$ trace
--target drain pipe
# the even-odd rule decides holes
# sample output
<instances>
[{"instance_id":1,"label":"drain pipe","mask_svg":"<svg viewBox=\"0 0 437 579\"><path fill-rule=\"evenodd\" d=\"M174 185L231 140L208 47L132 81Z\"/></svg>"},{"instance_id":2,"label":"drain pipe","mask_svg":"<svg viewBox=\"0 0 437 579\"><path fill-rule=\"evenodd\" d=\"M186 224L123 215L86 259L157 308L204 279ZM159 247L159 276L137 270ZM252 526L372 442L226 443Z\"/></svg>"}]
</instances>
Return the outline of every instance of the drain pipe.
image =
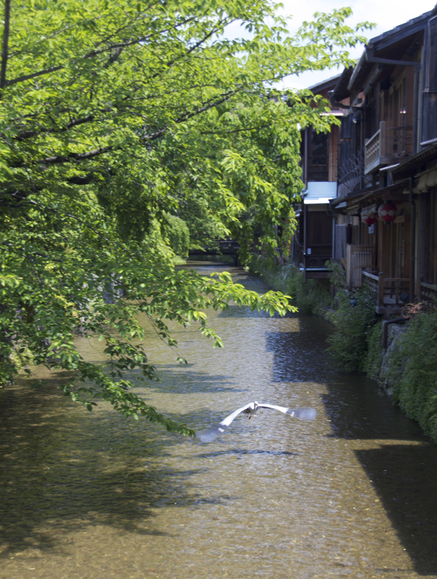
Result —
<instances>
[{"instance_id":1,"label":"drain pipe","mask_svg":"<svg viewBox=\"0 0 437 579\"><path fill-rule=\"evenodd\" d=\"M308 190L308 141L309 137L308 132L312 129L306 126L304 134L304 179L305 189L301 192L302 201L303 223L303 274L304 282L306 282L306 263L307 241L307 209L304 197Z\"/></svg>"},{"instance_id":2,"label":"drain pipe","mask_svg":"<svg viewBox=\"0 0 437 579\"><path fill-rule=\"evenodd\" d=\"M411 176L409 179L409 200L411 208L411 212L410 251L410 301L413 301L415 294L415 282L416 260L416 210L415 197L413 191L413 179Z\"/></svg>"},{"instance_id":3,"label":"drain pipe","mask_svg":"<svg viewBox=\"0 0 437 579\"><path fill-rule=\"evenodd\" d=\"M306 278L307 278L306 274L307 254L307 207L305 203L303 203L303 212L304 230L304 234L303 255L303 274L304 282L306 282Z\"/></svg>"}]
</instances>

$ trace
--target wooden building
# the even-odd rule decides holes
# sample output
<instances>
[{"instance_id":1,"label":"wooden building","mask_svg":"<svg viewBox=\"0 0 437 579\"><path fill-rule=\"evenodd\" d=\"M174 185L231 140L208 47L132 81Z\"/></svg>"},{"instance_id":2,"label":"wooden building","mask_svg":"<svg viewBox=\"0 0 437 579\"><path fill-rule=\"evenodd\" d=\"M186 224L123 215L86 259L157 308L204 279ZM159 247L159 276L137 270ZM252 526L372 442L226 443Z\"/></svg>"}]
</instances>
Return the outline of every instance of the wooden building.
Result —
<instances>
[{"instance_id":1,"label":"wooden building","mask_svg":"<svg viewBox=\"0 0 437 579\"><path fill-rule=\"evenodd\" d=\"M350 105L345 111L339 140L338 197L330 201L330 211L336 215L333 257L345 265L349 287L356 287L367 284L377 293L377 312L383 314L398 313L405 303L417 296L437 294L436 218L437 100L437 8L370 40L356 67L343 70L329 98L334 109L349 99Z\"/></svg>"}]
</instances>

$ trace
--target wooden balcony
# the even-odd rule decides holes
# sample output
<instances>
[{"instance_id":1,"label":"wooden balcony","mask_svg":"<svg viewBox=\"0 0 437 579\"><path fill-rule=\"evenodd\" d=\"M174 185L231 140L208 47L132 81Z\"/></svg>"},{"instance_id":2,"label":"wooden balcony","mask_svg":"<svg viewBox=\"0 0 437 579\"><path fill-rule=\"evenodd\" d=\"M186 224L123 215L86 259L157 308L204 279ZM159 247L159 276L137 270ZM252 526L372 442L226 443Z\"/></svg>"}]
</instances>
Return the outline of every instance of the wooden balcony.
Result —
<instances>
[{"instance_id":1,"label":"wooden balcony","mask_svg":"<svg viewBox=\"0 0 437 579\"><path fill-rule=\"evenodd\" d=\"M378 131L370 138L366 140L365 145L364 174L367 174L383 165L388 165L393 164L413 154L413 126L389 127L388 128L385 121L381 121Z\"/></svg>"}]
</instances>

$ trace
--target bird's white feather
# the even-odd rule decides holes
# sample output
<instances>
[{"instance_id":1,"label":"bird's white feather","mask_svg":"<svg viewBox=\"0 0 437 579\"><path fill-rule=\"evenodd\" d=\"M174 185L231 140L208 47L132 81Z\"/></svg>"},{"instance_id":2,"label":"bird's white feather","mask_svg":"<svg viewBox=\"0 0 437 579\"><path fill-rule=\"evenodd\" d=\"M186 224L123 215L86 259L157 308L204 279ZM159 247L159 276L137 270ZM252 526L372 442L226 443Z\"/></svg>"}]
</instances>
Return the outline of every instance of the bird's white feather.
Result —
<instances>
[{"instance_id":1,"label":"bird's white feather","mask_svg":"<svg viewBox=\"0 0 437 579\"><path fill-rule=\"evenodd\" d=\"M290 409L285 407L274 405L269 404L265 403L257 403L258 408L264 408L273 409L285 414L289 413L288 411L292 410Z\"/></svg>"},{"instance_id":2,"label":"bird's white feather","mask_svg":"<svg viewBox=\"0 0 437 579\"><path fill-rule=\"evenodd\" d=\"M197 436L203 442L213 442L219 435L223 433L226 427L228 427L239 414L246 412L250 415L255 413L258 408L264 408L276 410L280 412L302 420L313 420L316 415L316 410L313 408L300 408L295 409L264 403L259 403L256 401L247 404L230 414L221 421L218 426L211 427L198 433Z\"/></svg>"},{"instance_id":3,"label":"bird's white feather","mask_svg":"<svg viewBox=\"0 0 437 579\"><path fill-rule=\"evenodd\" d=\"M250 409L252 411L250 412L255 412L255 404L256 403L252 402L235 411L229 415L223 420L219 423L220 425L229 426L236 417L241 413L245 411Z\"/></svg>"}]
</instances>

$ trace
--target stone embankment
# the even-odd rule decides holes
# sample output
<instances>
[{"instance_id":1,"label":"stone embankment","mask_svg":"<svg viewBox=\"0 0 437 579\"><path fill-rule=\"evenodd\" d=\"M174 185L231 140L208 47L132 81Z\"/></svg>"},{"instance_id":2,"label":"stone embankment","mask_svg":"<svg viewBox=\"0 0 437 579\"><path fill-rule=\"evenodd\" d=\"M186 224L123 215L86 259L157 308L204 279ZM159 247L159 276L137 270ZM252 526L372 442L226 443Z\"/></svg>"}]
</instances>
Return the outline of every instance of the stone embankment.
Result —
<instances>
[{"instance_id":1,"label":"stone embankment","mask_svg":"<svg viewBox=\"0 0 437 579\"><path fill-rule=\"evenodd\" d=\"M387 347L382 350L382 361L378 381L381 387L387 394L391 396L393 392L394 380L394 373L391 368L392 364L392 355L399 339L402 336L408 331L408 325L404 323L392 324L388 325L388 332ZM397 369L397 371L405 368L405 359L402 368Z\"/></svg>"}]
</instances>

